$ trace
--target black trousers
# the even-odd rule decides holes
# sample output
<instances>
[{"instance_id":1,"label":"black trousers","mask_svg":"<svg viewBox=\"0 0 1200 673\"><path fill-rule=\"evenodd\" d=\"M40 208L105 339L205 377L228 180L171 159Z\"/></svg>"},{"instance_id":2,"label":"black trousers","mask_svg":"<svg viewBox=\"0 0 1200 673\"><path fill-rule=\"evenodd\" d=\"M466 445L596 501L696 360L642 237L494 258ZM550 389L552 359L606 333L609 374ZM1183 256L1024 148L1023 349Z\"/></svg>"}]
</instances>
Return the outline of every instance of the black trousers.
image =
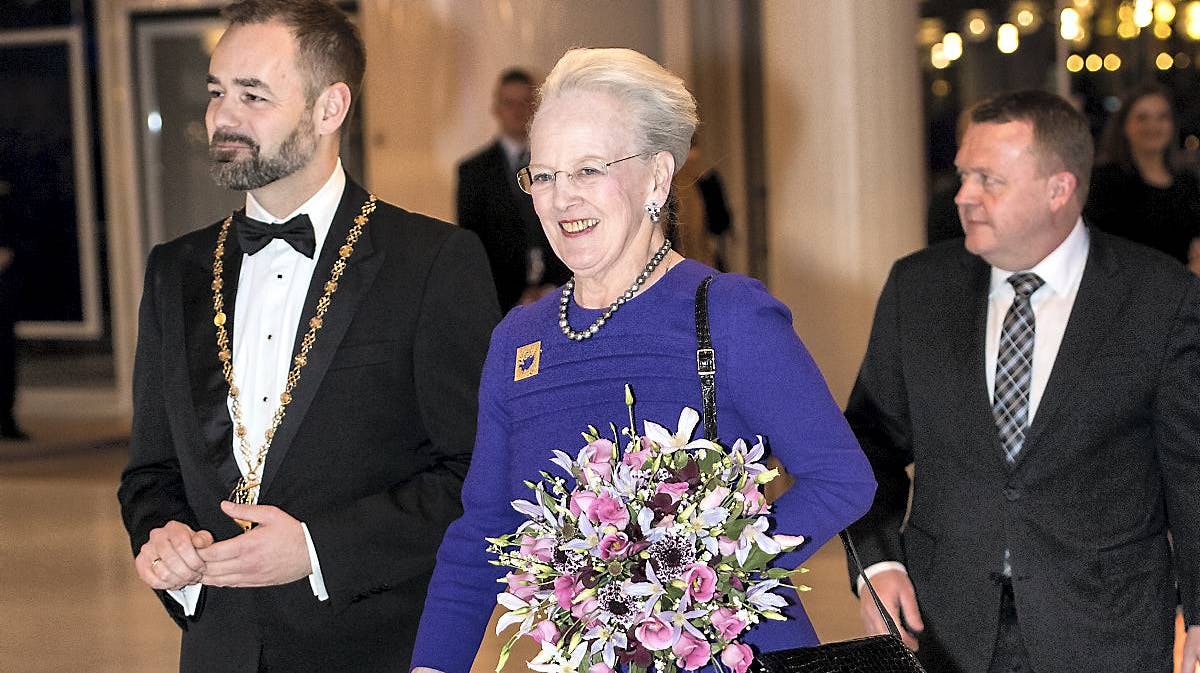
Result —
<instances>
[{"instance_id":1,"label":"black trousers","mask_svg":"<svg viewBox=\"0 0 1200 673\"><path fill-rule=\"evenodd\" d=\"M1011 580L1006 578L999 583L1001 587L999 624L992 662L987 673L1034 673L1029 664L1029 658L1024 646L1017 616Z\"/></svg>"}]
</instances>

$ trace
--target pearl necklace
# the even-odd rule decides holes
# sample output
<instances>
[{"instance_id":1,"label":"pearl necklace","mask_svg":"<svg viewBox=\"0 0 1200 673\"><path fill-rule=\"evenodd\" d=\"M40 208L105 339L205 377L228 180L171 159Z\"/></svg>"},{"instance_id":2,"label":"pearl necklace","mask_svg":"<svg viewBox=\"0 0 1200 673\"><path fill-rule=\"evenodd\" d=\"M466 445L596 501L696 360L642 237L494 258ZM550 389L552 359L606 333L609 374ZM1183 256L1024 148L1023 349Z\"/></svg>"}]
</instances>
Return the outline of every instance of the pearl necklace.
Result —
<instances>
[{"instance_id":1,"label":"pearl necklace","mask_svg":"<svg viewBox=\"0 0 1200 673\"><path fill-rule=\"evenodd\" d=\"M560 300L559 317L559 324L563 334L571 340L580 341L592 337L611 317L621 306L635 295L671 249L671 241L667 238L663 244L648 262L629 290L621 295L606 308L599 318L583 331L576 332L570 327L567 316L568 307L575 285L575 277L571 277L564 286Z\"/></svg>"}]
</instances>

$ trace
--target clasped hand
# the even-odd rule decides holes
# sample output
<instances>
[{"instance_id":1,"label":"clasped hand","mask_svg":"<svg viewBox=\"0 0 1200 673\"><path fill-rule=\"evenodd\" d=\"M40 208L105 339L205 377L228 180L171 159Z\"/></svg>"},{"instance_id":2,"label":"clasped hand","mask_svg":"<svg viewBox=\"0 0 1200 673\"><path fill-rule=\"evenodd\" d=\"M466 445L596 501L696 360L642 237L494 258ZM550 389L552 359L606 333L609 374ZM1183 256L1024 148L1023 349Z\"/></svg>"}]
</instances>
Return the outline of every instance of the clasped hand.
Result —
<instances>
[{"instance_id":1,"label":"clasped hand","mask_svg":"<svg viewBox=\"0 0 1200 673\"><path fill-rule=\"evenodd\" d=\"M285 584L304 578L312 572L303 530L299 521L277 507L261 505L243 505L222 501L221 510L230 518L250 521L258 524L250 532L216 543L210 532L193 530L185 524L175 521L153 530L135 560L135 566L141 579L152 588L162 590L176 590L188 585L202 583L207 585L229 587L259 587Z\"/></svg>"}]
</instances>

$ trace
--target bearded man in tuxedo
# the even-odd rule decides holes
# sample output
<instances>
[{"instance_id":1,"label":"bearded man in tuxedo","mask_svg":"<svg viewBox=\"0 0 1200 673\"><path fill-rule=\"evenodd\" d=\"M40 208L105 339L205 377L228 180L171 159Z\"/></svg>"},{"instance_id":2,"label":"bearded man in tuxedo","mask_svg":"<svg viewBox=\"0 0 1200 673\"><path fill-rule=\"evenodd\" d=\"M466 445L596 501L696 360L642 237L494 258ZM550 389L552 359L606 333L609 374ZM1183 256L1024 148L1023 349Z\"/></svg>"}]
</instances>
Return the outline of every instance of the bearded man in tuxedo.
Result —
<instances>
[{"instance_id":1,"label":"bearded man in tuxedo","mask_svg":"<svg viewBox=\"0 0 1200 673\"><path fill-rule=\"evenodd\" d=\"M339 157L340 133L362 84L366 53L354 26L334 4L321 0L243 0L223 10L230 24L213 53L207 78L210 101L206 115L213 178L223 187L246 192L246 209L154 249L150 255L141 307L134 381L135 416L130 459L118 493L139 577L155 591L183 631L180 668L187 672L280 671L407 671L415 629L442 532L460 513L459 493L474 441L477 387L491 329L500 315L484 252L475 234L383 203L344 173Z\"/></svg>"}]
</instances>

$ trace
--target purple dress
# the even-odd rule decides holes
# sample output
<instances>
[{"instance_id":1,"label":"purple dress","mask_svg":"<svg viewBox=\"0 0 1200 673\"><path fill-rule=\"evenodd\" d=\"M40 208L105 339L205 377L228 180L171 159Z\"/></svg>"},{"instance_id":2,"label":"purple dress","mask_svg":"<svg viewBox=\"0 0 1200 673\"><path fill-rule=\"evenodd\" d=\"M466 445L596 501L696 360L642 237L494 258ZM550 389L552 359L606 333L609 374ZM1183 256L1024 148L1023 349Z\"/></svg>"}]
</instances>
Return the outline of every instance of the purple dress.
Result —
<instances>
[{"instance_id":1,"label":"purple dress","mask_svg":"<svg viewBox=\"0 0 1200 673\"><path fill-rule=\"evenodd\" d=\"M580 434L587 426L625 425L624 385L632 385L639 432L643 420L652 420L674 431L683 406L701 410L701 392L696 367L695 292L702 279L716 271L687 259L623 307L591 338L578 343L566 338L558 328L558 292L532 305L513 309L494 331L482 379L476 445L463 491L464 515L447 529L427 597L412 663L452 673L468 672L494 607L504 569L488 564L485 539L514 531L524 518L509 506L511 500L530 497L523 480L538 481L540 471L557 472L548 459L556 447L573 456L584 443ZM797 482L774 506L775 532L807 536L808 542L775 563L794 568L870 507L876 486L872 471L810 355L794 332L790 311L755 280L733 274L719 274L710 289L710 321L717 364L718 429L723 444L761 434ZM816 644L816 635L801 605L795 601L786 611L789 621L760 623L744 640L762 651ZM538 374L515 381L517 350L540 340ZM572 304L568 312L573 329L583 329L601 314Z\"/></svg>"}]
</instances>

